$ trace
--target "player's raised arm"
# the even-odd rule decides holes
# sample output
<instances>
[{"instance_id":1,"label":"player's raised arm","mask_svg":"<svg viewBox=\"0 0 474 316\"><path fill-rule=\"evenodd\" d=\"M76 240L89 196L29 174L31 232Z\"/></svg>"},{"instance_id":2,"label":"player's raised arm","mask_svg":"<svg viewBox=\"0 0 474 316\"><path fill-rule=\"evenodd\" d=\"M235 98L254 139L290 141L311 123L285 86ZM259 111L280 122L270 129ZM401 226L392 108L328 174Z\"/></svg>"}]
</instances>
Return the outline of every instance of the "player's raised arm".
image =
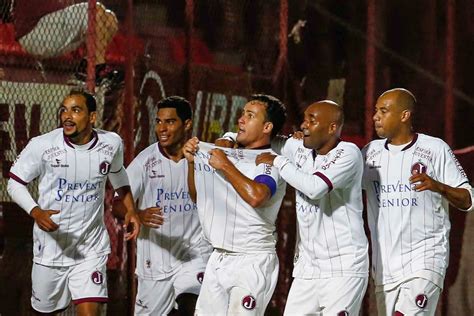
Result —
<instances>
[{"instance_id":1,"label":"player's raised arm","mask_svg":"<svg viewBox=\"0 0 474 316\"><path fill-rule=\"evenodd\" d=\"M208 163L214 168L223 172L226 178L232 185L240 196L249 204L253 207L259 207L271 197L271 191L268 185L249 178L242 174L228 158L222 150L218 149L214 149L209 152L211 156Z\"/></svg>"},{"instance_id":2,"label":"player's raised arm","mask_svg":"<svg viewBox=\"0 0 474 316\"><path fill-rule=\"evenodd\" d=\"M197 137L193 137L186 142L183 147L183 151L184 155L188 162L188 174L187 176L189 193L192 201L196 203L196 197L197 197L194 178L194 156L198 149L199 140Z\"/></svg>"}]
</instances>

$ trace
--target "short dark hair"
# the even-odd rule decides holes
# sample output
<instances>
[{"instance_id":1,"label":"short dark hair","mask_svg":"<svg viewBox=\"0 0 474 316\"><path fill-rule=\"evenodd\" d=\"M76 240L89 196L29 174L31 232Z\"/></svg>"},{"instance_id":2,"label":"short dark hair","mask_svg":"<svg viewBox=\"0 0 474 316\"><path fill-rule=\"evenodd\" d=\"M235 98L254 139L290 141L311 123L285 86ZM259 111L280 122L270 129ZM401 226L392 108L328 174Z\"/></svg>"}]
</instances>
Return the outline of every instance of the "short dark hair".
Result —
<instances>
[{"instance_id":1,"label":"short dark hair","mask_svg":"<svg viewBox=\"0 0 474 316\"><path fill-rule=\"evenodd\" d=\"M281 130L285 123L287 115L285 105L277 98L270 95L262 94L253 94L250 98L249 102L253 101L257 101L266 104L266 121L273 123L273 128L271 133L271 137L276 136Z\"/></svg>"},{"instance_id":2,"label":"short dark hair","mask_svg":"<svg viewBox=\"0 0 474 316\"><path fill-rule=\"evenodd\" d=\"M79 90L72 90L67 97L77 95L84 97L84 98L86 102L86 106L89 112L95 112L97 109L97 105L95 97L91 94L87 92Z\"/></svg>"},{"instance_id":3,"label":"short dark hair","mask_svg":"<svg viewBox=\"0 0 474 316\"><path fill-rule=\"evenodd\" d=\"M172 108L176 109L177 114L180 119L184 122L189 119L192 119L192 111L190 102L185 99L185 98L178 96L170 96L161 100L157 103L157 108L158 110L164 108Z\"/></svg>"}]
</instances>

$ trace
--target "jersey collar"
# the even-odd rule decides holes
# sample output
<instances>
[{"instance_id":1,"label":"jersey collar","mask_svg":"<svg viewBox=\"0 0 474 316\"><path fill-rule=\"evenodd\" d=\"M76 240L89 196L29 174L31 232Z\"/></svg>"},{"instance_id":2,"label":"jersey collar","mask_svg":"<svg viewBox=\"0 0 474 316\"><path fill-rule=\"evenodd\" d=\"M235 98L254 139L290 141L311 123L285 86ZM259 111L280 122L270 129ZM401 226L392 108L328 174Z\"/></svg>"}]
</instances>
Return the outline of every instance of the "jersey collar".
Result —
<instances>
[{"instance_id":1,"label":"jersey collar","mask_svg":"<svg viewBox=\"0 0 474 316\"><path fill-rule=\"evenodd\" d=\"M415 133L413 138L411 142L406 145L401 151L404 151L412 147L416 142L418 138L418 133ZM386 150L389 150L388 143L389 145L388 138L385 142L384 146Z\"/></svg>"},{"instance_id":2,"label":"jersey collar","mask_svg":"<svg viewBox=\"0 0 474 316\"><path fill-rule=\"evenodd\" d=\"M98 135L96 131L94 130L93 129L92 136L92 140L88 143L92 144L86 149L88 150L92 149L97 144L98 140ZM68 136L67 136L63 134L64 140L66 144L70 147L75 149L77 145L73 144Z\"/></svg>"}]
</instances>

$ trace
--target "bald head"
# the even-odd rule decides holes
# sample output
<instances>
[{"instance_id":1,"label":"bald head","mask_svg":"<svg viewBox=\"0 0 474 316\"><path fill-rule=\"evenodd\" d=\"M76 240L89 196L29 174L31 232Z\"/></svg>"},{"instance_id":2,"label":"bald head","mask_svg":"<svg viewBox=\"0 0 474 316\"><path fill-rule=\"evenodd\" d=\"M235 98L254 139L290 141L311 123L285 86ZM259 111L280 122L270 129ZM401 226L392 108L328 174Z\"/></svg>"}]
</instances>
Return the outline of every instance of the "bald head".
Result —
<instances>
[{"instance_id":1,"label":"bald head","mask_svg":"<svg viewBox=\"0 0 474 316\"><path fill-rule=\"evenodd\" d=\"M316 102L307 107L304 113L304 120L301 125L301 127L304 136L303 143L305 147L315 150L321 154L325 154L337 145L342 130L342 126L344 121L344 117L342 109L337 103L327 100Z\"/></svg>"},{"instance_id":2,"label":"bald head","mask_svg":"<svg viewBox=\"0 0 474 316\"><path fill-rule=\"evenodd\" d=\"M342 107L336 103L330 100L324 100L313 103L307 108L310 109L318 112L318 113L323 120L329 123L335 123L341 130L344 123L344 115Z\"/></svg>"},{"instance_id":3,"label":"bald head","mask_svg":"<svg viewBox=\"0 0 474 316\"><path fill-rule=\"evenodd\" d=\"M381 94L378 100L387 99L392 100L392 104L397 107L401 111L407 110L414 113L416 102L416 98L409 90L401 88L393 88L395 89L388 90Z\"/></svg>"}]
</instances>

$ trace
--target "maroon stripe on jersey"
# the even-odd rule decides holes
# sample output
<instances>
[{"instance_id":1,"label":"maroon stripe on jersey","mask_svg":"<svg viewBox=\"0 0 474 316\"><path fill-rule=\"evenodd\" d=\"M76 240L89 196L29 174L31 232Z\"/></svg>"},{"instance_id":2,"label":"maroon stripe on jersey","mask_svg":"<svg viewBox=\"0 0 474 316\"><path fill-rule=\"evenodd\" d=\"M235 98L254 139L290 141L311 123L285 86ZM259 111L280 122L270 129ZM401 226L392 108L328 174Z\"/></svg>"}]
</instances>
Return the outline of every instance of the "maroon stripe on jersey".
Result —
<instances>
[{"instance_id":1,"label":"maroon stripe on jersey","mask_svg":"<svg viewBox=\"0 0 474 316\"><path fill-rule=\"evenodd\" d=\"M333 184L332 183L325 175L318 171L319 172L314 173L314 175L319 176L327 185L329 189L328 193L329 192L332 191L333 187Z\"/></svg>"},{"instance_id":2,"label":"maroon stripe on jersey","mask_svg":"<svg viewBox=\"0 0 474 316\"><path fill-rule=\"evenodd\" d=\"M394 316L404 316L404 314L402 312L396 311L395 310Z\"/></svg>"},{"instance_id":3,"label":"maroon stripe on jersey","mask_svg":"<svg viewBox=\"0 0 474 316\"><path fill-rule=\"evenodd\" d=\"M415 133L413 138L412 141L403 148L402 151L404 151L412 147L416 142L418 138L418 134L416 133ZM388 146L389 142L389 140L387 139L384 145L385 149L389 150Z\"/></svg>"},{"instance_id":4,"label":"maroon stripe on jersey","mask_svg":"<svg viewBox=\"0 0 474 316\"><path fill-rule=\"evenodd\" d=\"M404 151L408 149L413 146L416 142L418 138L418 134L416 133L415 133L413 138L411 142L401 150Z\"/></svg>"},{"instance_id":5,"label":"maroon stripe on jersey","mask_svg":"<svg viewBox=\"0 0 474 316\"><path fill-rule=\"evenodd\" d=\"M98 142L98 136L96 131L93 131L93 138L94 140L90 147L87 149L90 150L95 147L95 146Z\"/></svg>"},{"instance_id":6,"label":"maroon stripe on jersey","mask_svg":"<svg viewBox=\"0 0 474 316\"><path fill-rule=\"evenodd\" d=\"M91 145L88 149L89 150L93 148L98 142L98 136L96 131L93 131L92 133L92 137L93 141ZM71 141L69 137L65 135L63 135L64 137L64 139L67 145L72 148L75 148L73 143Z\"/></svg>"},{"instance_id":7,"label":"maroon stripe on jersey","mask_svg":"<svg viewBox=\"0 0 474 316\"><path fill-rule=\"evenodd\" d=\"M9 172L9 178L10 178L20 183L20 184L27 185L28 183L24 181L20 178L11 172Z\"/></svg>"},{"instance_id":8,"label":"maroon stripe on jersey","mask_svg":"<svg viewBox=\"0 0 474 316\"><path fill-rule=\"evenodd\" d=\"M94 302L105 303L109 300L108 299L107 297L89 297L87 298L83 298L75 300L72 300L75 305L87 302Z\"/></svg>"},{"instance_id":9,"label":"maroon stripe on jersey","mask_svg":"<svg viewBox=\"0 0 474 316\"><path fill-rule=\"evenodd\" d=\"M166 152L165 152L163 148L159 143L158 141L157 145L161 154L168 159L170 159L170 158Z\"/></svg>"},{"instance_id":10,"label":"maroon stripe on jersey","mask_svg":"<svg viewBox=\"0 0 474 316\"><path fill-rule=\"evenodd\" d=\"M72 148L74 148L74 147L69 138L69 137L66 136L66 135L62 135L64 136L64 140L67 145Z\"/></svg>"}]
</instances>

